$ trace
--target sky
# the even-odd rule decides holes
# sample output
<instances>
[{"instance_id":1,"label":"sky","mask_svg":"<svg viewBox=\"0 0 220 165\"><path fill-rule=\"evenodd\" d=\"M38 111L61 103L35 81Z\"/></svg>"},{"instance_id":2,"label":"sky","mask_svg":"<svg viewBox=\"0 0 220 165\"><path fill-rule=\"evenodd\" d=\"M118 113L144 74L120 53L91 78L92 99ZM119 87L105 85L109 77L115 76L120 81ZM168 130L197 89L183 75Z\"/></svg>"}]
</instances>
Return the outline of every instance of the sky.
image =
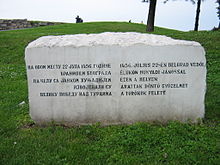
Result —
<instances>
[{"instance_id":1,"label":"sky","mask_svg":"<svg viewBox=\"0 0 220 165\"><path fill-rule=\"evenodd\" d=\"M110 21L118 21L127 22L130 20L136 23L140 23L143 21L144 24L146 24L149 4L140 2L143 0L0 0L0 19L23 19L43 21L51 21L62 22L75 23L75 18L78 14L85 22ZM190 2L187 2L183 0L173 1L171 0L165 4L162 3L162 0L158 0L156 11L155 25L161 27L186 31L192 30L194 28L194 24L196 9L196 5L194 5ZM201 12L200 19L199 30L211 30L214 26L217 27L218 26L219 20L216 13L217 11L216 6L217 8L216 0L205 0L201 5Z\"/></svg>"}]
</instances>

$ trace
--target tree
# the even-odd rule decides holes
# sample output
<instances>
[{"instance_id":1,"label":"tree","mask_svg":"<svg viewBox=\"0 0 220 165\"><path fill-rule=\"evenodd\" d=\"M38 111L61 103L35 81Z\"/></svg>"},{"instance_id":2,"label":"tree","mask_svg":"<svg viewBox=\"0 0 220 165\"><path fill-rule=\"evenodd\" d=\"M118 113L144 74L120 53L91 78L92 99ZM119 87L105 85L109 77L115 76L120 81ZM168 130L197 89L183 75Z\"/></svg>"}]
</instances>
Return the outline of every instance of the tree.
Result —
<instances>
[{"instance_id":1,"label":"tree","mask_svg":"<svg viewBox=\"0 0 220 165\"><path fill-rule=\"evenodd\" d=\"M194 31L198 31L199 23L199 19L201 8L201 2L205 0L191 0L190 0L194 5L196 2L197 1L197 5L196 14L195 20ZM168 2L170 0L165 0L164 3ZM184 0L187 1L188 1L188 0ZM218 1L220 0L216 0Z\"/></svg>"},{"instance_id":2,"label":"tree","mask_svg":"<svg viewBox=\"0 0 220 165\"><path fill-rule=\"evenodd\" d=\"M154 23L155 19L156 7L157 0L144 0L141 2L150 2L149 9L148 17L147 22L147 26L146 31L149 32L153 32L154 30Z\"/></svg>"},{"instance_id":3,"label":"tree","mask_svg":"<svg viewBox=\"0 0 220 165\"><path fill-rule=\"evenodd\" d=\"M150 2L148 16L147 22L147 26L146 31L149 32L153 32L154 30L154 24L155 18L156 8L157 0L142 0L142 2ZM197 0L197 7L195 21L194 31L198 31L199 23L200 10L201 6L201 2L205 0ZM196 2L196 0L190 0L194 5ZM166 3L170 0L165 0L162 2ZM217 0L217 2L218 4L220 0ZM187 0L186 0L184 1L189 1ZM219 15L219 10L218 13ZM219 17L220 19L220 16ZM219 25L220 27L220 24Z\"/></svg>"},{"instance_id":4,"label":"tree","mask_svg":"<svg viewBox=\"0 0 220 165\"><path fill-rule=\"evenodd\" d=\"M218 9L217 13L219 18L219 22L218 29L220 29L220 0L217 0L216 3L218 3L217 11Z\"/></svg>"},{"instance_id":5,"label":"tree","mask_svg":"<svg viewBox=\"0 0 220 165\"><path fill-rule=\"evenodd\" d=\"M197 0L197 4L196 15L195 20L194 31L198 31L199 23L199 19L201 8L201 2L205 0ZM190 0L194 5L196 2L196 0ZM165 0L164 3L168 2L170 0ZM189 0L184 0L187 1Z\"/></svg>"},{"instance_id":6,"label":"tree","mask_svg":"<svg viewBox=\"0 0 220 165\"><path fill-rule=\"evenodd\" d=\"M199 18L201 5L201 0L197 0L197 8L196 13L195 22L194 31L198 31L199 22Z\"/></svg>"},{"instance_id":7,"label":"tree","mask_svg":"<svg viewBox=\"0 0 220 165\"><path fill-rule=\"evenodd\" d=\"M155 18L156 8L157 0L142 0L142 2L150 2L148 15L147 24L146 31L149 32L153 32L154 30L154 26ZM199 21L200 10L201 6L201 1L203 0L197 0L197 6L196 15L195 22L194 31L198 31ZM194 5L196 2L196 0L190 0ZM170 0L165 0L162 2L166 3ZM189 0L185 0L187 1ZM218 1L220 0L216 0Z\"/></svg>"}]
</instances>

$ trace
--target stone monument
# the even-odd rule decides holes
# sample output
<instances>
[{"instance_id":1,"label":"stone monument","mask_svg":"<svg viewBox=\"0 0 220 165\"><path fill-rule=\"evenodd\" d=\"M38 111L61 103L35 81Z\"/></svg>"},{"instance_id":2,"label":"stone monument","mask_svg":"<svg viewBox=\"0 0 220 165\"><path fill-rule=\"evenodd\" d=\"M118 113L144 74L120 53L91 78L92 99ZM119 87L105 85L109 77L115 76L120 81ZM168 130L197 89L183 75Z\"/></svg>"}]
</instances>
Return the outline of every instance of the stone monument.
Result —
<instances>
[{"instance_id":1,"label":"stone monument","mask_svg":"<svg viewBox=\"0 0 220 165\"><path fill-rule=\"evenodd\" d=\"M55 36L44 36L32 42L26 47L25 54L25 58L27 70L30 108L30 114L33 120L40 124L44 124L52 121L71 125L88 124L99 122L103 124L115 124L141 122L149 122L153 121L166 122L172 120L178 120L182 122L190 121L195 122L199 119L204 117L204 102L206 87L206 62L204 49L199 43L191 41L175 40L165 36L129 32L127 33L113 33L108 32L99 34L86 34Z\"/></svg>"}]
</instances>

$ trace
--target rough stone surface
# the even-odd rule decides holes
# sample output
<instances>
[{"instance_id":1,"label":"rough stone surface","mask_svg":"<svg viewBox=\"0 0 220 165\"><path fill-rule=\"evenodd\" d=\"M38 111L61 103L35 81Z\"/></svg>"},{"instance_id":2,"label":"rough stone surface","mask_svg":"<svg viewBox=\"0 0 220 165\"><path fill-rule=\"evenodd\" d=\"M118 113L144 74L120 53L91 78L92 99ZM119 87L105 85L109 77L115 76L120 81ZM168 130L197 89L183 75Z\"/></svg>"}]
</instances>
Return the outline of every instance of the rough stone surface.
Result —
<instances>
[{"instance_id":1,"label":"rough stone surface","mask_svg":"<svg viewBox=\"0 0 220 165\"><path fill-rule=\"evenodd\" d=\"M106 33L94 34L80 34L74 35L52 36L45 36L38 39L28 45L29 48L34 47L61 47L65 46L65 47L69 46L76 47L89 46L89 47L93 46L108 45L116 45L124 47L125 46L129 46L137 44L142 44L150 46L154 46L175 45L196 46L200 46L200 44L196 42L193 41L175 40L169 37L157 35L149 34L145 34L132 32L128 33L118 33L104 32Z\"/></svg>"},{"instance_id":2,"label":"rough stone surface","mask_svg":"<svg viewBox=\"0 0 220 165\"><path fill-rule=\"evenodd\" d=\"M29 28L33 27L46 26L53 25L57 23L47 22L37 22L29 21L26 19L0 19L0 30L10 30L14 29Z\"/></svg>"},{"instance_id":3,"label":"rough stone surface","mask_svg":"<svg viewBox=\"0 0 220 165\"><path fill-rule=\"evenodd\" d=\"M106 124L133 123L139 121L155 121L166 122L170 120L178 120L183 122L190 121L195 122L200 118L204 118L204 101L206 86L206 62L204 49L199 43L190 41L175 40L169 37L156 35L135 33L103 33L99 34L86 34L59 36L47 36L39 38L28 45L25 53L25 57L27 69L30 107L30 114L33 120L40 124L46 123L52 121L68 124L88 124L98 122Z\"/></svg>"}]
</instances>

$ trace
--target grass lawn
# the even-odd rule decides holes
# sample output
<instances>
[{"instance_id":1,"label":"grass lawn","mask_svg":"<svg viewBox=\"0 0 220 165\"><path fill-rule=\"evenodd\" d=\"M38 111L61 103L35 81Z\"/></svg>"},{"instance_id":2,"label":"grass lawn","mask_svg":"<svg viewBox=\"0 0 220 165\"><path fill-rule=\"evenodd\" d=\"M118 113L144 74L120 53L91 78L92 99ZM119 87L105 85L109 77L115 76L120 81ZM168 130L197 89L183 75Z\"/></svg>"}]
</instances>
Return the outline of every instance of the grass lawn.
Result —
<instances>
[{"instance_id":1,"label":"grass lawn","mask_svg":"<svg viewBox=\"0 0 220 165\"><path fill-rule=\"evenodd\" d=\"M41 36L86 33L97 33L109 31L114 32L126 32L128 31L145 33L145 25L140 24L108 22L101 22L97 23L67 24L19 30L5 31L0 31L0 88L1 92L0 97L0 164L4 165L9 164L23 165L30 164L67 164L153 164L220 164L220 63L220 31L183 32L179 31L161 28L156 28L154 33L168 36L179 39L199 41L205 49L206 53L208 74L207 75L207 90L205 103L206 109L205 119L199 124L184 124L177 122L171 122L165 125L157 123L137 123L128 126L124 125L102 127L98 123L94 125L68 128L69 127L51 125L47 127L42 127L36 126L30 118L29 113L27 84L27 80L24 59L24 50L28 43L36 39ZM19 105L23 100L25 104Z\"/></svg>"}]
</instances>

